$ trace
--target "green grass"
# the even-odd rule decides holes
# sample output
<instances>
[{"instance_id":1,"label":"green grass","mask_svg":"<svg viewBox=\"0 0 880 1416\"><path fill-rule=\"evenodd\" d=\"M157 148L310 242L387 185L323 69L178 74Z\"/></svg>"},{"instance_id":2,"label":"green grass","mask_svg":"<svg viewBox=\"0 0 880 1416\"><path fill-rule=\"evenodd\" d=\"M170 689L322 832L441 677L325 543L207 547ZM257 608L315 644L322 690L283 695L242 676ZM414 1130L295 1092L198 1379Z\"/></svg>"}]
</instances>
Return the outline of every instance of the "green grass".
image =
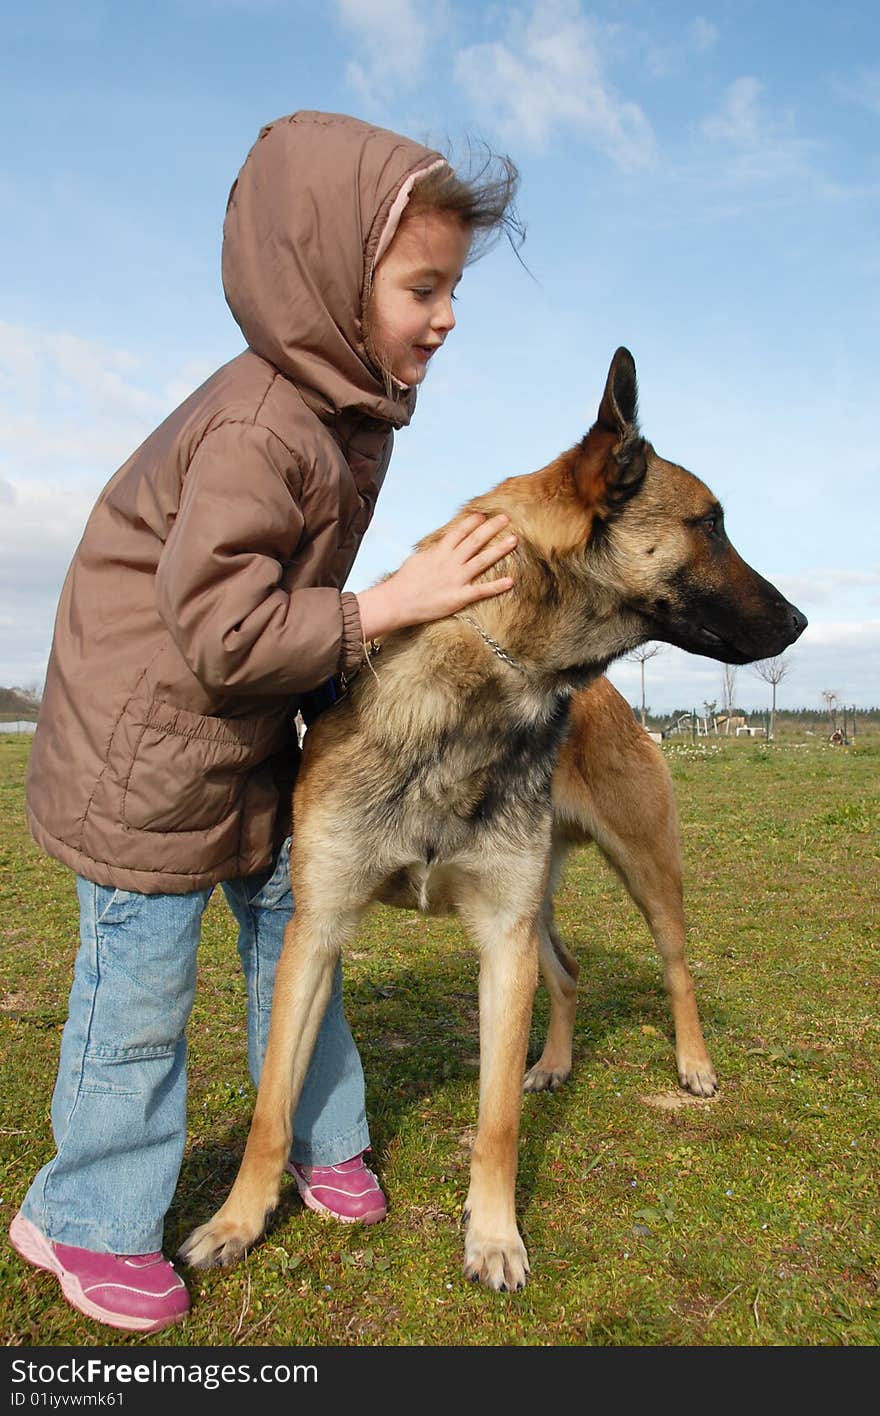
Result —
<instances>
[{"instance_id":1,"label":"green grass","mask_svg":"<svg viewBox=\"0 0 880 1416\"><path fill-rule=\"evenodd\" d=\"M686 1101L676 1088L670 1022L652 941L628 897L590 849L573 857L558 900L558 922L582 965L574 1076L563 1092L524 1098L517 1207L534 1274L523 1293L499 1295L464 1282L459 1222L477 1109L476 958L456 923L378 909L370 917L346 965L347 1011L364 1060L375 1159L392 1207L386 1224L358 1233L308 1214L288 1184L267 1238L238 1268L186 1275L194 1305L187 1323L149 1340L129 1338L81 1320L60 1298L55 1281L22 1265L8 1245L0 1245L0 1336L6 1345L689 1345L874 1345L878 1342L877 1021L879 738L863 735L853 749L832 748L816 740L673 742L666 747L681 810L691 960L708 1044L722 1085L713 1102ZM0 736L0 925L4 1075L0 1217L8 1224L36 1168L51 1154L49 1105L77 931L73 878L31 844L21 819L27 741ZM197 1002L190 1031L190 1115L187 1154L165 1235L168 1253L224 1199L244 1145L253 1098L246 1070L243 996L231 922L218 892L207 913ZM546 996L538 991L531 1041L536 1055L546 1022Z\"/></svg>"}]
</instances>

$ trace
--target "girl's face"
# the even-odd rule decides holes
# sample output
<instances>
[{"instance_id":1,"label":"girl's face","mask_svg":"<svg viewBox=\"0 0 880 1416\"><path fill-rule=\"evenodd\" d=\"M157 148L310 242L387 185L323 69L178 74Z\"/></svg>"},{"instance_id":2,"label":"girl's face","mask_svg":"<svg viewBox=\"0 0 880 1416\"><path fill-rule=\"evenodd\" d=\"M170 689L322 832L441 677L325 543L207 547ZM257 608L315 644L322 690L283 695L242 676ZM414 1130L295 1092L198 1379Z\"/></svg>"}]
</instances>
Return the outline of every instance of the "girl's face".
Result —
<instances>
[{"instance_id":1,"label":"girl's face","mask_svg":"<svg viewBox=\"0 0 880 1416\"><path fill-rule=\"evenodd\" d=\"M370 342L377 361L405 386L417 386L424 380L429 361L455 324L452 302L470 248L471 232L453 213L429 211L404 218L375 271L367 321Z\"/></svg>"}]
</instances>

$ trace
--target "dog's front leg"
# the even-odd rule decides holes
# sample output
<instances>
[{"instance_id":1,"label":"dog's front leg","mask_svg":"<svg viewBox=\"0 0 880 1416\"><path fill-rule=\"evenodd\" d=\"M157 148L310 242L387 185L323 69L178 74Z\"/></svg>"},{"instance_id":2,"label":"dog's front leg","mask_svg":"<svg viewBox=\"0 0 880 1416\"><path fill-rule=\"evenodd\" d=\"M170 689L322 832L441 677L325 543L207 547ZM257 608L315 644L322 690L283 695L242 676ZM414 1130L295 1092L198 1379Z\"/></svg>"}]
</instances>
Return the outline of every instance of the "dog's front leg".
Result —
<instances>
[{"instance_id":1,"label":"dog's front leg","mask_svg":"<svg viewBox=\"0 0 880 1416\"><path fill-rule=\"evenodd\" d=\"M275 980L269 1035L253 1118L240 1170L227 1200L211 1220L195 1229L180 1249L179 1257L196 1268L233 1263L261 1236L267 1217L277 1205L282 1173L290 1151L293 1117L331 991L338 948L327 944L310 925L307 911L297 911L288 925Z\"/></svg>"},{"instance_id":2,"label":"dog's front leg","mask_svg":"<svg viewBox=\"0 0 880 1416\"><path fill-rule=\"evenodd\" d=\"M515 1291L523 1287L529 1272L527 1253L516 1224L515 1197L523 1074L537 974L538 942L534 919L529 917L484 943L481 957L479 995L480 1017L480 1092L478 1126L472 1157L470 1186L465 1211L466 1226L464 1272L473 1282L480 1281L494 1289Z\"/></svg>"}]
</instances>

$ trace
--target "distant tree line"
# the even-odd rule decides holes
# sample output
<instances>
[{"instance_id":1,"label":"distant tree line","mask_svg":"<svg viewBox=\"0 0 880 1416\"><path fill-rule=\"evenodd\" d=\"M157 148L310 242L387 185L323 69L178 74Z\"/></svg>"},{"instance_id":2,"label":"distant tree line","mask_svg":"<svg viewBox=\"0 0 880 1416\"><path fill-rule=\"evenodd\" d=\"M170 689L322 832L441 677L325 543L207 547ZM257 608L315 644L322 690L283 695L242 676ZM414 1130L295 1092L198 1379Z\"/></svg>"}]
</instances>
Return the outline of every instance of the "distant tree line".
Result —
<instances>
[{"instance_id":1,"label":"distant tree line","mask_svg":"<svg viewBox=\"0 0 880 1416\"><path fill-rule=\"evenodd\" d=\"M35 688L15 686L6 688L0 686L0 721L36 721L42 694ZM696 709L700 715L708 705L701 704L675 708L666 713L656 713L643 703L631 705L634 715L647 726L659 729L679 720ZM802 707L798 709L776 709L776 719L778 723L796 727L820 729L827 723L827 709ZM880 705L868 708L847 709L850 714L854 712L857 722L880 724ZM729 711L734 715L740 715L752 720L768 716L765 709L744 709L733 705Z\"/></svg>"},{"instance_id":2,"label":"distant tree line","mask_svg":"<svg viewBox=\"0 0 880 1416\"><path fill-rule=\"evenodd\" d=\"M790 727L823 731L828 727L828 712L824 706L776 709L776 724L786 724ZM647 725L658 729L693 713L695 706L698 715L703 717L704 704L699 704L688 707L677 707L667 712L658 713L646 708ZM868 708L847 708L848 716L855 715L857 723L880 724L880 705ZM750 709L734 706L730 710L732 715L745 717L749 723L769 717L769 710L764 708ZM641 720L643 711L641 704L631 704L632 710L637 719ZM840 714L844 708L841 700Z\"/></svg>"},{"instance_id":3,"label":"distant tree line","mask_svg":"<svg viewBox=\"0 0 880 1416\"><path fill-rule=\"evenodd\" d=\"M0 688L0 721L36 721L42 695L36 689L20 687Z\"/></svg>"}]
</instances>

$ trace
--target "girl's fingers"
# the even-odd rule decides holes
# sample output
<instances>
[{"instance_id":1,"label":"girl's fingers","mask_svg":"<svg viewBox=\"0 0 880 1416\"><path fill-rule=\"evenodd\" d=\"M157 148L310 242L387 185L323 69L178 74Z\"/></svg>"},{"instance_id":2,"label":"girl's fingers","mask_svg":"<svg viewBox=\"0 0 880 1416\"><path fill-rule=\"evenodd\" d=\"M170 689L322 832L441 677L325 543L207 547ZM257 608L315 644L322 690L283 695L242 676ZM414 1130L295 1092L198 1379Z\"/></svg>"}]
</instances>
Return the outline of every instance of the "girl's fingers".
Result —
<instances>
[{"instance_id":1,"label":"girl's fingers","mask_svg":"<svg viewBox=\"0 0 880 1416\"><path fill-rule=\"evenodd\" d=\"M472 553L481 549L510 522L506 514L499 514L487 519L483 513L471 513L449 530L448 540L451 547L467 550Z\"/></svg>"},{"instance_id":2,"label":"girl's fingers","mask_svg":"<svg viewBox=\"0 0 880 1416\"><path fill-rule=\"evenodd\" d=\"M515 582L511 577L500 577L490 581L481 583L470 587L473 593L474 600L493 597L512 589Z\"/></svg>"},{"instance_id":3,"label":"girl's fingers","mask_svg":"<svg viewBox=\"0 0 880 1416\"><path fill-rule=\"evenodd\" d=\"M466 573L472 578L489 568L513 550L517 543L517 539L513 534L502 539L498 544L487 546L478 553L472 555L465 567Z\"/></svg>"},{"instance_id":4,"label":"girl's fingers","mask_svg":"<svg viewBox=\"0 0 880 1416\"><path fill-rule=\"evenodd\" d=\"M507 514L500 514L486 520L474 530L470 534L466 539L473 548L474 552L481 550L510 523Z\"/></svg>"},{"instance_id":5,"label":"girl's fingers","mask_svg":"<svg viewBox=\"0 0 880 1416\"><path fill-rule=\"evenodd\" d=\"M485 518L482 513L470 513L452 525L440 544L446 544L452 549L458 547L475 531L485 524Z\"/></svg>"}]
</instances>

